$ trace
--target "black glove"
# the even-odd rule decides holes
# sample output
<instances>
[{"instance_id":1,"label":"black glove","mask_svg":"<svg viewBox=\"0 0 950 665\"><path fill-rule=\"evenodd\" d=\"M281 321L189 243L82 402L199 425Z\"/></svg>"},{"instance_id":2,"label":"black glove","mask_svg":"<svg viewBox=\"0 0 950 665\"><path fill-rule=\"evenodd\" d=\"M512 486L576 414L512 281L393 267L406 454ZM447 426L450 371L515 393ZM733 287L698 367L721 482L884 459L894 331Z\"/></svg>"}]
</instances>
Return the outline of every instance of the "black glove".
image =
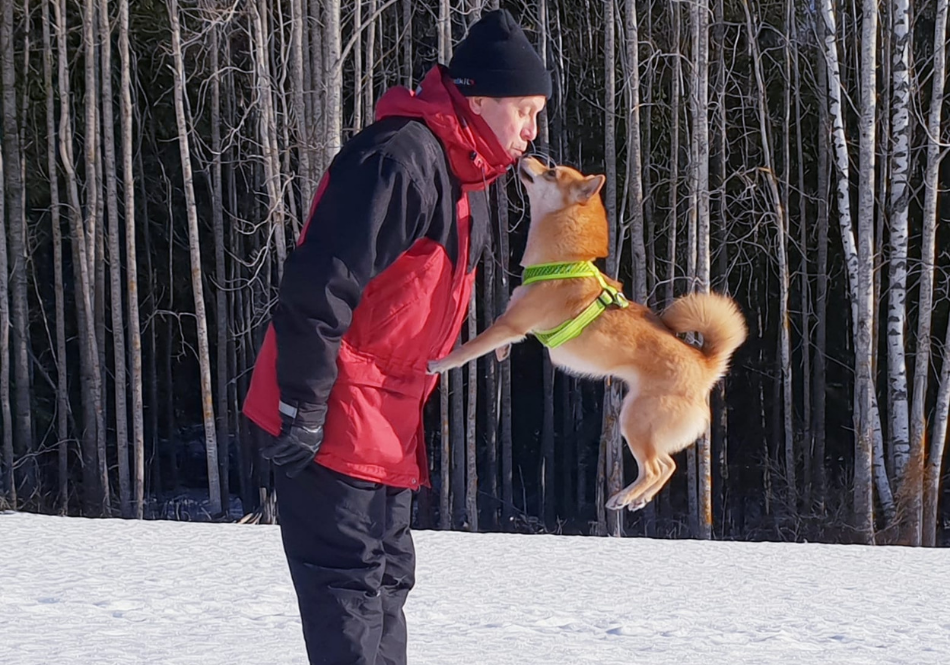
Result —
<instances>
[{"instance_id":1,"label":"black glove","mask_svg":"<svg viewBox=\"0 0 950 665\"><path fill-rule=\"evenodd\" d=\"M282 413L283 423L281 434L269 440L261 449L262 456L282 468L288 477L294 478L312 463L322 443L324 434L323 426L297 422L296 418L291 418Z\"/></svg>"}]
</instances>

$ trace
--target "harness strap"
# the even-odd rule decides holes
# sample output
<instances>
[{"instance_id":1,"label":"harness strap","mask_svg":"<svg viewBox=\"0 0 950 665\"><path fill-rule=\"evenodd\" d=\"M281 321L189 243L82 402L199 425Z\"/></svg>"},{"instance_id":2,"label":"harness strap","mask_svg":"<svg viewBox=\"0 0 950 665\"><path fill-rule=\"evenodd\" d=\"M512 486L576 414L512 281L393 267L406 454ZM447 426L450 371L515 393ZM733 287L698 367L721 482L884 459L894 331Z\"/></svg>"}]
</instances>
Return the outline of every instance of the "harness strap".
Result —
<instances>
[{"instance_id":1,"label":"harness strap","mask_svg":"<svg viewBox=\"0 0 950 665\"><path fill-rule=\"evenodd\" d=\"M549 348L555 348L579 336L585 328L610 307L625 308L629 306L629 302L620 291L608 283L602 274L590 260L581 262L537 264L526 268L523 273L522 286L538 282L559 279L584 278L592 277L597 279L602 288L601 294L576 317L567 321L552 329L544 331L536 331L532 333L540 342Z\"/></svg>"}]
</instances>

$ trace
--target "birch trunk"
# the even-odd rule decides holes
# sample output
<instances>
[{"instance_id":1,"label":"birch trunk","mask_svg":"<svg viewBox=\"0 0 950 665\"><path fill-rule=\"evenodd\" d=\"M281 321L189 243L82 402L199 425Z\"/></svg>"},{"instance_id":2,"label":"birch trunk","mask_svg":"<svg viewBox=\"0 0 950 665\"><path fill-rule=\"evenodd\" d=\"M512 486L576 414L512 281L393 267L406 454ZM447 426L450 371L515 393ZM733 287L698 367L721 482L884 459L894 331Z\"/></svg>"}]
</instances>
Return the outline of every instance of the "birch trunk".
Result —
<instances>
[{"instance_id":1,"label":"birch trunk","mask_svg":"<svg viewBox=\"0 0 950 665\"><path fill-rule=\"evenodd\" d=\"M126 239L126 270L129 307L129 341L131 352L131 373L133 444L133 506L134 518L144 519L145 470L144 409L142 354L138 294L138 274L136 244L136 228L132 139L132 115L128 0L119 0L119 10L120 100L123 172L123 183L125 207Z\"/></svg>"},{"instance_id":2,"label":"birch trunk","mask_svg":"<svg viewBox=\"0 0 950 665\"><path fill-rule=\"evenodd\" d=\"M876 143L875 139L876 103L877 32L878 12L876 0L864 0L862 16L862 44L860 99L860 173L858 187L858 272L857 329L855 338L856 380L858 397L855 468L855 510L858 528L869 545L873 544L874 534L872 473L880 470L871 467L883 464L883 451L873 451L872 396L875 387L872 366L874 353L872 327L874 316L873 285L875 189L875 171Z\"/></svg>"},{"instance_id":3,"label":"birch trunk","mask_svg":"<svg viewBox=\"0 0 950 665\"><path fill-rule=\"evenodd\" d=\"M220 35L218 26L211 26L211 106L210 110L212 157L212 173L211 182L213 231L215 252L216 312L216 393L218 457L222 506L228 506L230 500L229 483L230 459L230 429L228 399L228 367L229 363L228 344L230 323L228 313L228 291L226 274L222 160L221 117L221 73L219 61Z\"/></svg>"},{"instance_id":4,"label":"birch trunk","mask_svg":"<svg viewBox=\"0 0 950 665\"><path fill-rule=\"evenodd\" d=\"M52 4L56 25L60 108L59 131L59 151L66 178L69 204L68 213L70 221L74 279L78 291L75 298L80 342L81 381L84 425L82 439L83 515L90 516L102 513L102 501L97 474L97 432L101 418L102 404L99 393L99 363L94 322L92 316L92 279L83 224L73 149L72 125L69 102L70 92L67 64L67 48L65 18L66 9L65 0L54 0Z\"/></svg>"},{"instance_id":5,"label":"birch trunk","mask_svg":"<svg viewBox=\"0 0 950 665\"><path fill-rule=\"evenodd\" d=\"M606 267L609 275L615 279L619 271L619 252L621 236L617 216L617 196L615 80L616 50L616 40L614 0L605 0L605 17L604 21L606 33L604 54L605 96L605 144L606 182L604 195L609 227L609 254ZM605 394L602 433L605 459L604 468L607 495L611 496L623 488L623 466L621 425L619 419L622 402L622 386L619 380L608 379L605 383ZM616 537L623 536L623 511L611 511L606 513L604 526L609 534ZM603 502L598 498L598 511L603 510ZM602 487L602 483L598 481L598 487Z\"/></svg>"},{"instance_id":6,"label":"birch trunk","mask_svg":"<svg viewBox=\"0 0 950 665\"><path fill-rule=\"evenodd\" d=\"M441 427L440 450L440 512L439 529L448 530L452 529L451 494L451 448L450 441L451 435L449 405L449 384L445 375L440 378L440 419Z\"/></svg>"},{"instance_id":7,"label":"birch trunk","mask_svg":"<svg viewBox=\"0 0 950 665\"><path fill-rule=\"evenodd\" d=\"M327 149L325 128L326 124L326 68L327 58L325 57L326 37L323 32L323 19L322 14L323 0L309 0L310 45L312 115L309 119L308 136L310 140L312 184L315 188L327 166L325 155Z\"/></svg>"},{"instance_id":8,"label":"birch trunk","mask_svg":"<svg viewBox=\"0 0 950 665\"><path fill-rule=\"evenodd\" d=\"M677 230L679 201L678 196L679 185L680 137L680 106L682 70L681 59L679 55L681 39L680 31L681 27L680 6L678 2L673 4L674 56L670 98L671 102L671 170L669 192L670 219L668 230L668 250L665 299L664 307L670 306L675 297Z\"/></svg>"},{"instance_id":9,"label":"birch trunk","mask_svg":"<svg viewBox=\"0 0 950 665\"><path fill-rule=\"evenodd\" d=\"M211 382L210 359L202 275L197 212L193 184L188 129L186 125L184 104L185 84L185 74L182 54L178 4L177 0L168 0L168 8L172 37L172 53L174 61L174 96L187 211L192 284L197 328L203 419L205 435L210 511L213 516L222 513L221 492Z\"/></svg>"},{"instance_id":10,"label":"birch trunk","mask_svg":"<svg viewBox=\"0 0 950 665\"><path fill-rule=\"evenodd\" d=\"M52 76L53 60L49 11L49 2L42 0L41 5L43 40L43 72L46 103L47 162L49 176L54 280L56 353L55 359L57 378L56 397L58 471L58 489L57 498L60 514L66 514L68 506L68 415L69 409L66 358L65 302L63 274L61 212L56 141L55 99ZM12 433L12 427L5 425L5 437L8 430ZM6 298L4 285L0 284L4 292Z\"/></svg>"},{"instance_id":11,"label":"birch trunk","mask_svg":"<svg viewBox=\"0 0 950 665\"><path fill-rule=\"evenodd\" d=\"M6 500L11 508L17 508L18 496L14 468L15 459L19 451L15 451L13 432L15 428L12 418L10 394L10 341L9 336L10 326L9 303L7 239L5 217L5 187L4 146L0 142L0 413L3 425L3 488Z\"/></svg>"},{"instance_id":12,"label":"birch trunk","mask_svg":"<svg viewBox=\"0 0 950 665\"><path fill-rule=\"evenodd\" d=\"M462 368L457 368L448 373L450 396L449 402L450 420L450 436L452 465L451 482L452 504L452 527L457 529L465 526L466 522L465 510L466 486L465 466L466 462L464 413L464 403L463 399L464 383L462 372ZM456 342L456 349L461 344L461 336Z\"/></svg>"},{"instance_id":13,"label":"birch trunk","mask_svg":"<svg viewBox=\"0 0 950 665\"><path fill-rule=\"evenodd\" d=\"M340 149L342 134L342 58L341 33L341 0L326 0L324 7L324 37L326 49L325 74L326 87L324 112L325 122L325 136L326 146L322 165L327 166Z\"/></svg>"},{"instance_id":14,"label":"birch trunk","mask_svg":"<svg viewBox=\"0 0 950 665\"><path fill-rule=\"evenodd\" d=\"M308 106L305 100L305 90L308 79L305 72L308 68L308 61L305 57L306 50L304 42L308 32L305 28L304 0L292 0L291 5L292 48L293 62L293 95L295 127L299 165L301 197L305 205L309 202L314 193L314 179L311 170L311 150L309 133L307 129Z\"/></svg>"},{"instance_id":15,"label":"birch trunk","mask_svg":"<svg viewBox=\"0 0 950 665\"><path fill-rule=\"evenodd\" d=\"M777 232L776 237L780 293L779 310L779 328L780 332L779 355L782 388L783 442L788 509L794 513L797 505L797 491L792 413L793 406L792 383L789 302L789 273L787 255L787 228L786 209L783 204L775 174L767 116L767 103L765 85L761 69L761 60L748 3L744 3L750 53L758 94L757 110L759 123L759 130L765 175L769 190Z\"/></svg>"},{"instance_id":16,"label":"birch trunk","mask_svg":"<svg viewBox=\"0 0 950 665\"><path fill-rule=\"evenodd\" d=\"M692 157L693 161L693 191L695 198L695 205L697 266L695 287L702 291L708 291L710 284L709 168L708 77L708 19L709 11L708 0L700 0L690 4L694 63L690 98L693 105ZM708 424L706 432L696 443L698 481L699 537L705 539L712 538L712 463L710 434Z\"/></svg>"},{"instance_id":17,"label":"birch trunk","mask_svg":"<svg viewBox=\"0 0 950 665\"><path fill-rule=\"evenodd\" d=\"M923 234L922 269L920 299L920 322L917 340L918 354L914 377L913 405L910 458L912 464L923 464L925 455L923 402L925 395L928 363L921 363L920 356L928 355L930 334L930 305L932 297L935 240L938 217L937 203L940 167L945 151L946 141L942 141L942 108L945 101L946 66L946 42L948 7L948 0L937 0L934 41L933 85L927 124L927 160L924 178ZM938 402L939 416L935 417L934 432L924 473L907 472L906 477L913 480L913 487L908 488L912 545L936 546L937 520L940 480L946 440L946 418L950 389L946 387L950 380L949 375L941 387L943 392ZM950 326L945 347L950 344ZM918 479L924 474L922 489ZM944 367L949 364L945 356ZM927 321L924 327L925 308Z\"/></svg>"},{"instance_id":18,"label":"birch trunk","mask_svg":"<svg viewBox=\"0 0 950 665\"><path fill-rule=\"evenodd\" d=\"M818 500L818 515L824 514L826 494L825 446L827 335L829 207L830 189L830 123L828 97L827 70L820 61L815 68L818 86L817 189L817 261L815 269L816 279L816 309L814 399L813 444L815 494ZM823 57L819 52L818 59Z\"/></svg>"},{"instance_id":19,"label":"birch trunk","mask_svg":"<svg viewBox=\"0 0 950 665\"><path fill-rule=\"evenodd\" d=\"M478 532L478 478L476 461L477 457L477 442L476 435L478 379L477 360L473 359L468 365L468 386L466 442L465 449L466 453L465 468L466 473L465 506L468 522L468 530L472 532ZM478 334L476 317L477 313L477 291L473 288L470 299L468 317L468 338L473 339ZM485 357L485 363L490 362L490 358Z\"/></svg>"},{"instance_id":20,"label":"birch trunk","mask_svg":"<svg viewBox=\"0 0 950 665\"><path fill-rule=\"evenodd\" d=\"M129 463L129 447L127 405L126 350L122 296L121 255L119 233L118 206L112 83L111 28L109 20L109 0L99 0L99 19L101 67L102 116L104 168L104 179L107 194L109 267L114 368L114 400L121 515L127 519L133 516L131 477Z\"/></svg>"},{"instance_id":21,"label":"birch trunk","mask_svg":"<svg viewBox=\"0 0 950 665\"><path fill-rule=\"evenodd\" d=\"M933 420L933 429L929 454L921 475L920 470L923 460L910 462L907 469L906 479L923 475L923 499L921 527L922 531L921 544L925 547L936 547L939 541L938 513L940 498L940 478L947 438L948 412L950 412L950 356L947 352L950 347L950 325L948 325L944 342L944 358L939 380L939 384Z\"/></svg>"},{"instance_id":22,"label":"birch trunk","mask_svg":"<svg viewBox=\"0 0 950 665\"><path fill-rule=\"evenodd\" d=\"M542 516L546 527L550 532L554 530L556 523L557 489L556 476L554 426L554 393L555 371L548 352L545 348L542 353L542 381L543 403L541 434L541 451L542 455L541 474Z\"/></svg>"},{"instance_id":23,"label":"birch trunk","mask_svg":"<svg viewBox=\"0 0 950 665\"><path fill-rule=\"evenodd\" d=\"M160 496L162 489L162 480L160 456L161 452L159 441L158 354L156 329L159 323L156 316L157 304L153 296L155 279L153 269L150 224L146 223L142 225L145 265L147 301L151 304L149 313L152 323L148 327L148 397L147 402L148 416L148 449L146 453L148 460L143 483L151 482L151 491L156 496ZM141 149L136 152L135 171L132 175L138 174L139 198L143 220L150 220ZM143 486L143 509L146 489ZM130 261L129 265L135 267L135 262ZM130 328L130 339L134 339ZM133 309L130 305L130 318ZM129 294L134 293L130 287Z\"/></svg>"},{"instance_id":24,"label":"birch trunk","mask_svg":"<svg viewBox=\"0 0 950 665\"><path fill-rule=\"evenodd\" d=\"M499 364L501 463L502 509L502 524L504 529L509 529L514 512L513 493L513 455L511 381L511 361L510 356ZM508 176L499 177L496 186L499 240L498 253L499 259L497 300L496 313L505 312L509 299L509 267L510 257L509 246L508 205L507 188Z\"/></svg>"},{"instance_id":25,"label":"birch trunk","mask_svg":"<svg viewBox=\"0 0 950 665\"><path fill-rule=\"evenodd\" d=\"M6 161L4 170L10 228L8 253L9 275L8 289L11 296L12 332L12 358L14 381L14 442L15 454L21 459L25 469L26 492L31 495L36 476L29 471L35 463L25 456L33 453L28 344L28 309L26 268L28 260L21 164L21 148L16 103L16 75L14 57L14 31L13 2L4 2L0 19L0 57L2 61L3 157Z\"/></svg>"},{"instance_id":26,"label":"birch trunk","mask_svg":"<svg viewBox=\"0 0 950 665\"><path fill-rule=\"evenodd\" d=\"M498 525L498 511L496 507L498 498L498 417L500 410L498 402L500 397L500 384L497 379L498 365L491 353L486 360L485 401L486 445L486 462L487 472L484 480L486 484L485 491L490 501L488 513L488 529L496 529ZM495 267L497 256L492 238L493 234L489 234L489 245L486 249L483 266L483 292L482 309L486 327L491 326L495 318L496 298L495 284L496 280Z\"/></svg>"},{"instance_id":27,"label":"birch trunk","mask_svg":"<svg viewBox=\"0 0 950 665\"><path fill-rule=\"evenodd\" d=\"M352 96L353 106L352 133L356 133L364 126L363 109L363 68L362 37L363 19L362 8L363 0L352 0L354 13L352 21L353 29L353 92Z\"/></svg>"},{"instance_id":28,"label":"birch trunk","mask_svg":"<svg viewBox=\"0 0 950 665\"><path fill-rule=\"evenodd\" d=\"M627 175L629 191L631 253L634 272L633 297L638 302L646 305L648 291L646 246L644 240L643 196L643 183L641 161L639 75L639 34L635 0L625 0L626 58L628 70L625 84L629 114L627 120Z\"/></svg>"},{"instance_id":29,"label":"birch trunk","mask_svg":"<svg viewBox=\"0 0 950 665\"><path fill-rule=\"evenodd\" d=\"M377 19L375 15L377 10L377 0L368 0L367 13L371 17L366 29L365 66L365 83L363 87L364 96L363 110L367 125L375 120L375 71L376 33Z\"/></svg>"},{"instance_id":30,"label":"birch trunk","mask_svg":"<svg viewBox=\"0 0 950 665\"><path fill-rule=\"evenodd\" d=\"M870 290L862 291L865 276L870 280L870 266L862 267L854 237L849 194L850 185L848 156L841 96L841 78L838 64L834 10L830 0L822 0L821 11L824 24L823 43L828 72L828 88L838 180L837 196L839 219L851 294L852 325L855 342L855 492L854 510L858 528L867 540L872 538L872 476L874 427L871 423L873 402L869 360L870 332L867 302L870 297ZM868 129L866 87L862 82L861 135L861 181L859 189L859 211L864 214L868 199L872 207L868 214L873 214L873 182L866 182L864 175L873 157L865 154L865 146L870 137L873 152L873 112ZM870 230L866 239L869 245L862 248L862 253L871 251ZM864 59L873 58L865 46ZM863 70L865 76L873 76L873 70ZM873 20L876 25L876 7Z\"/></svg>"},{"instance_id":31,"label":"birch trunk","mask_svg":"<svg viewBox=\"0 0 950 665\"><path fill-rule=\"evenodd\" d=\"M282 276L283 267L287 254L287 248L284 224L285 218L283 204L281 174L276 133L276 119L273 98L274 93L270 73L270 66L266 47L268 33L264 27L264 16L267 10L267 3L262 1L252 6L253 12L252 16L255 30L254 38L256 55L255 60L257 82L261 105L259 122L258 122L260 141L263 148L263 159L266 187L269 203L267 216L270 221L276 251L278 282Z\"/></svg>"},{"instance_id":32,"label":"birch trunk","mask_svg":"<svg viewBox=\"0 0 950 665\"><path fill-rule=\"evenodd\" d=\"M403 85L409 89L413 89L413 49L412 26L413 0L402 0L402 34L399 40L402 45L402 71Z\"/></svg>"},{"instance_id":33,"label":"birch trunk","mask_svg":"<svg viewBox=\"0 0 950 665\"><path fill-rule=\"evenodd\" d=\"M800 237L799 238L801 256L800 273L802 343L802 402L803 424L802 428L803 456L802 488L807 501L812 480L812 453L811 449L812 435L812 342L811 338L812 324L811 301L808 261L809 252L808 243L808 231L810 220L806 208L806 186L804 170L804 156L802 130L801 73L800 74L798 23L794 2L788 2L788 20L791 27L791 57L793 65L795 103L796 149L798 168L798 185L799 189L798 206ZM786 206L787 217L789 212Z\"/></svg>"}]
</instances>

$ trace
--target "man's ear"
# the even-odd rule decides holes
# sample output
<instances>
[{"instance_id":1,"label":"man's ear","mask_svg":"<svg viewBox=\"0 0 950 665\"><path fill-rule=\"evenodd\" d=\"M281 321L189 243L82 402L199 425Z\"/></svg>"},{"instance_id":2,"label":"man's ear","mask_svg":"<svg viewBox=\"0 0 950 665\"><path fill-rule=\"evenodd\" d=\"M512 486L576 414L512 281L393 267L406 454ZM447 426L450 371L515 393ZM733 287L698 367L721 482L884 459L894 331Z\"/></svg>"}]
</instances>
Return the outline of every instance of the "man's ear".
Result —
<instances>
[{"instance_id":1,"label":"man's ear","mask_svg":"<svg viewBox=\"0 0 950 665\"><path fill-rule=\"evenodd\" d=\"M478 115L482 115L483 109L484 104L486 99L484 96L473 96L467 98L470 108L474 114Z\"/></svg>"},{"instance_id":2,"label":"man's ear","mask_svg":"<svg viewBox=\"0 0 950 665\"><path fill-rule=\"evenodd\" d=\"M604 175L597 175L595 176L589 176L584 180L574 186L574 200L578 203L586 203L599 193L604 184L606 179Z\"/></svg>"}]
</instances>

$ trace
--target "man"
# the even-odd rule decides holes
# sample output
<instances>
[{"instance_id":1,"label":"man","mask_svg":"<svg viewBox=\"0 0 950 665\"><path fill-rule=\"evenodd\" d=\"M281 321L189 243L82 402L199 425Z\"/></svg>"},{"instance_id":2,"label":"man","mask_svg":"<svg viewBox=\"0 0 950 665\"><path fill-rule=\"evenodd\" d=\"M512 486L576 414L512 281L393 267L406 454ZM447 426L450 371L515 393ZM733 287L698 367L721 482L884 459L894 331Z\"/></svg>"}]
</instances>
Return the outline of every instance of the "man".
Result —
<instances>
[{"instance_id":1,"label":"man","mask_svg":"<svg viewBox=\"0 0 950 665\"><path fill-rule=\"evenodd\" d=\"M310 663L375 665L405 663L407 635L403 606L414 583L415 557L410 531L411 491L428 484L422 408L439 379L426 373L427 360L447 354L461 331L475 278L475 267L489 232L486 188L521 156L537 133L537 117L551 93L551 78L538 55L508 11L486 13L459 45L449 67L433 66L416 91L392 88L378 101L376 122L346 142L321 181L299 244L286 262L274 316L257 360L243 411L258 431L263 456L277 464L276 493L282 540L298 600Z\"/></svg>"}]
</instances>

